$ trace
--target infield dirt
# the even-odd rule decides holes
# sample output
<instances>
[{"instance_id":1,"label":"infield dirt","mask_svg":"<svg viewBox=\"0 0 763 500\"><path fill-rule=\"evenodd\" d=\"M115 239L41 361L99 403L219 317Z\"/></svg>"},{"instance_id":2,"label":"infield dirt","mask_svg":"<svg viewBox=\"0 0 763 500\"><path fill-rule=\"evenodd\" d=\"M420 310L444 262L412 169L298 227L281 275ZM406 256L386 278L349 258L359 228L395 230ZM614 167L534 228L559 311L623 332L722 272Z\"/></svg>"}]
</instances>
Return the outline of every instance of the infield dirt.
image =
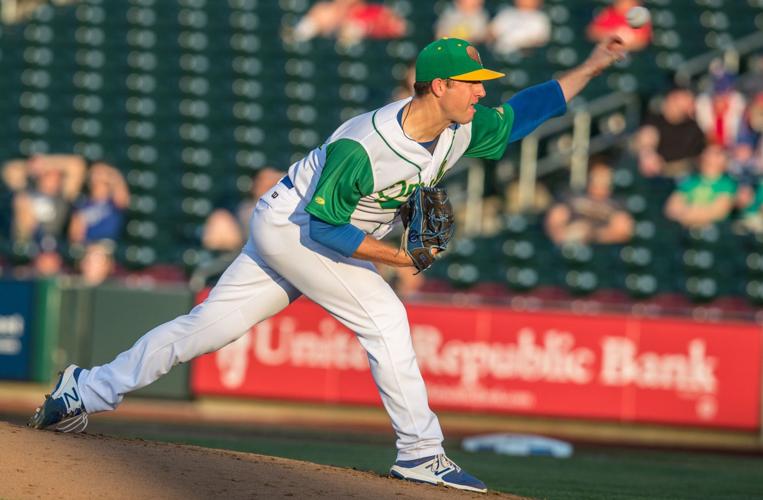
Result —
<instances>
[{"instance_id":1,"label":"infield dirt","mask_svg":"<svg viewBox=\"0 0 763 500\"><path fill-rule=\"evenodd\" d=\"M0 421L0 499L79 499L83 498L120 499L161 498L165 499L218 498L231 499L272 498L441 499L449 498L516 499L521 498L491 491L486 495L400 481L368 472L333 467L262 455L132 439L126 439L87 433L78 435L39 431Z\"/></svg>"}]
</instances>

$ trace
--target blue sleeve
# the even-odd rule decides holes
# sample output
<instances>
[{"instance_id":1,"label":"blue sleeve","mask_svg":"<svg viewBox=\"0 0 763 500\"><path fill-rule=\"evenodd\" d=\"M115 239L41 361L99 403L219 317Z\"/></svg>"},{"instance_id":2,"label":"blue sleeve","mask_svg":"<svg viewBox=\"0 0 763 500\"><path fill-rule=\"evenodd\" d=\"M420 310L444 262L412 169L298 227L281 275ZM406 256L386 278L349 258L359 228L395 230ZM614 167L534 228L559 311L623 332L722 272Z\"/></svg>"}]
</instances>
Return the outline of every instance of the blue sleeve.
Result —
<instances>
[{"instance_id":1,"label":"blue sleeve","mask_svg":"<svg viewBox=\"0 0 763 500\"><path fill-rule=\"evenodd\" d=\"M514 122L508 142L513 142L523 138L529 134L545 121L553 117L562 115L567 111L567 105L561 88L556 79L524 89L517 93L506 102L514 111Z\"/></svg>"},{"instance_id":2,"label":"blue sleeve","mask_svg":"<svg viewBox=\"0 0 763 500\"><path fill-rule=\"evenodd\" d=\"M309 234L312 239L331 249L336 251L346 257L350 257L357 249L365 237L365 233L361 230L351 224L346 224L337 226L326 222L310 214L309 229Z\"/></svg>"}]
</instances>

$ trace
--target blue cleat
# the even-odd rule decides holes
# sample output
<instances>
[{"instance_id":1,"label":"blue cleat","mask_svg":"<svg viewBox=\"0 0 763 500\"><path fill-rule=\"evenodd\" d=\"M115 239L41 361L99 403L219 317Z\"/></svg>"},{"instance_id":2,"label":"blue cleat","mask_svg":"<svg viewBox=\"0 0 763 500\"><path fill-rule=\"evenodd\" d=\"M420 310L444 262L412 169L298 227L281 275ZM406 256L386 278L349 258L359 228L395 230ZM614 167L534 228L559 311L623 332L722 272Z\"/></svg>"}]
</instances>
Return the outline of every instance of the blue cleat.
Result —
<instances>
[{"instance_id":1,"label":"blue cleat","mask_svg":"<svg viewBox=\"0 0 763 500\"><path fill-rule=\"evenodd\" d=\"M52 393L46 396L45 400L41 406L37 408L27 425L32 428L66 432L83 432L88 424L88 415L82 401L77 382L82 369L74 365L70 365L64 371L60 373L58 381Z\"/></svg>"},{"instance_id":2,"label":"blue cleat","mask_svg":"<svg viewBox=\"0 0 763 500\"><path fill-rule=\"evenodd\" d=\"M463 470L446 456L442 454L413 460L399 461L395 462L390 471L392 477L406 480L445 486L458 489L484 493L488 491L486 485Z\"/></svg>"}]
</instances>

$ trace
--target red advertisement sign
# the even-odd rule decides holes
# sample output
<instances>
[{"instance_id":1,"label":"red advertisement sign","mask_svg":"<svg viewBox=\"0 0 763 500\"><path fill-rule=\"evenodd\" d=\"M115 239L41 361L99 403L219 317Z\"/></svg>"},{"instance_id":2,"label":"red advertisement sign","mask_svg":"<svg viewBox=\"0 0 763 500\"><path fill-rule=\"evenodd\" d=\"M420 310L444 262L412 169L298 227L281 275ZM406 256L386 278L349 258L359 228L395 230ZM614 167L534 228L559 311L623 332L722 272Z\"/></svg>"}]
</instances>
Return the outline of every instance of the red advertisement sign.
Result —
<instances>
[{"instance_id":1,"label":"red advertisement sign","mask_svg":"<svg viewBox=\"0 0 763 500\"><path fill-rule=\"evenodd\" d=\"M632 422L649 422L749 429L760 426L761 329L754 325L701 323L682 320L650 319L610 315L589 316L546 312L519 312L496 308L459 308L451 306L410 305L408 309L412 337L433 408L517 414L609 419ZM318 306L302 298L280 314L253 327L247 335L217 352L195 359L192 372L192 389L197 394L232 395L347 403L380 404L365 353L353 334Z\"/></svg>"}]
</instances>

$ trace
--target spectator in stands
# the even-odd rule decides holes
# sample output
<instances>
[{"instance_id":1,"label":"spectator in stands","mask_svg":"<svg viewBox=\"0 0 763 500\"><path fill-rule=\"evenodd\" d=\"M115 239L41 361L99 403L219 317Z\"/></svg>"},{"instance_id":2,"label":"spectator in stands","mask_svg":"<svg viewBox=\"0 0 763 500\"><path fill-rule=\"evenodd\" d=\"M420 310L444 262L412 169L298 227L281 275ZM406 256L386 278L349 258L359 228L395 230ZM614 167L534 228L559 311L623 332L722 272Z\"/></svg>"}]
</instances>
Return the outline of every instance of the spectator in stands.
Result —
<instances>
[{"instance_id":1,"label":"spectator in stands","mask_svg":"<svg viewBox=\"0 0 763 500\"><path fill-rule=\"evenodd\" d=\"M50 247L44 246L34 256L33 266L34 276L44 278L54 276L62 272L63 267L63 260L56 247L54 246Z\"/></svg>"},{"instance_id":2,"label":"spectator in stands","mask_svg":"<svg viewBox=\"0 0 763 500\"><path fill-rule=\"evenodd\" d=\"M739 155L743 157L743 161L747 161L757 166L756 173L759 174L763 173L763 90L756 95L751 100L749 105L744 113L737 140L736 148L742 148Z\"/></svg>"},{"instance_id":3,"label":"spectator in stands","mask_svg":"<svg viewBox=\"0 0 763 500\"><path fill-rule=\"evenodd\" d=\"M701 94L697 99L697 121L707 137L708 141L720 145L725 148L731 148L736 143L740 126L746 105L746 101L743 95L735 89L735 78L721 69L710 69L714 74L711 92Z\"/></svg>"},{"instance_id":4,"label":"spectator in stands","mask_svg":"<svg viewBox=\"0 0 763 500\"><path fill-rule=\"evenodd\" d=\"M257 202L262 195L269 190L283 177L284 173L271 167L264 167L253 177L251 186L250 197L244 200L236 207L231 210L224 208L218 208L211 213L204 225L202 232L202 246L208 250L219 252L239 251L248 235L249 231L249 220Z\"/></svg>"},{"instance_id":5,"label":"spectator in stands","mask_svg":"<svg viewBox=\"0 0 763 500\"><path fill-rule=\"evenodd\" d=\"M444 37L464 39L476 44L484 42L488 34L488 30L489 16L484 7L484 0L454 0L445 9L437 20L435 28L436 38L442 38Z\"/></svg>"},{"instance_id":6,"label":"spectator in stands","mask_svg":"<svg viewBox=\"0 0 763 500\"><path fill-rule=\"evenodd\" d=\"M740 233L748 233L763 234L763 182L758 181L757 183L750 185L739 185L735 201L739 216L738 220L735 223L735 229Z\"/></svg>"},{"instance_id":7,"label":"spectator in stands","mask_svg":"<svg viewBox=\"0 0 763 500\"><path fill-rule=\"evenodd\" d=\"M591 41L598 42L612 35L618 35L623 41L627 51L636 51L644 49L650 43L652 35L652 26L650 22L639 28L635 29L630 27L627 22L626 15L630 8L641 5L640 0L613 0L612 5L603 9L593 20L587 28L587 35Z\"/></svg>"},{"instance_id":8,"label":"spectator in stands","mask_svg":"<svg viewBox=\"0 0 763 500\"><path fill-rule=\"evenodd\" d=\"M291 36L296 42L305 42L317 36L326 37L334 36L340 30L342 23L347 17L352 9L361 2L354 0L333 0L329 1L319 2L312 6L306 14L297 24Z\"/></svg>"},{"instance_id":9,"label":"spectator in stands","mask_svg":"<svg viewBox=\"0 0 763 500\"><path fill-rule=\"evenodd\" d=\"M205 222L202 231L202 247L208 250L218 252L225 252L234 251L240 249L244 243L243 228L238 223L235 216L228 210L221 208L217 208L211 213Z\"/></svg>"},{"instance_id":10,"label":"spectator in stands","mask_svg":"<svg viewBox=\"0 0 763 500\"><path fill-rule=\"evenodd\" d=\"M734 200L736 193L736 185L734 181L726 172L728 160L727 154L721 146L716 144L710 144L705 149L700 157L699 172L688 177L679 183L678 187L669 198L666 204L665 213L668 218L675 221L688 228L697 227L703 227L727 219L734 205Z\"/></svg>"},{"instance_id":11,"label":"spectator in stands","mask_svg":"<svg viewBox=\"0 0 763 500\"><path fill-rule=\"evenodd\" d=\"M747 70L742 76L738 89L746 95L754 95L763 92L763 53L752 55L748 58Z\"/></svg>"},{"instance_id":12,"label":"spectator in stands","mask_svg":"<svg viewBox=\"0 0 763 500\"><path fill-rule=\"evenodd\" d=\"M761 193L761 181L763 177L763 141L761 137L763 133L763 92L752 99L745 113L741 124L737 142L732 151L728 170L730 175L738 184L736 202L742 216L743 225L749 225L762 222L760 211ZM763 232L756 229L755 232Z\"/></svg>"},{"instance_id":13,"label":"spectator in stands","mask_svg":"<svg viewBox=\"0 0 763 500\"><path fill-rule=\"evenodd\" d=\"M32 242L50 249L55 247L57 242L62 238L72 201L79 195L85 175L86 167L84 159L78 156L68 155L36 155L27 160L11 160L4 165L2 174L4 182L14 193L12 201L12 236L15 241L23 243Z\"/></svg>"},{"instance_id":14,"label":"spectator in stands","mask_svg":"<svg viewBox=\"0 0 763 500\"><path fill-rule=\"evenodd\" d=\"M498 54L506 54L528 48L543 46L549 41L551 33L551 23L547 14L541 10L543 5L543 0L515 0L513 7L509 6L503 7L492 21L489 28L492 41L492 50Z\"/></svg>"},{"instance_id":15,"label":"spectator in stands","mask_svg":"<svg viewBox=\"0 0 763 500\"><path fill-rule=\"evenodd\" d=\"M358 2L354 9L350 11L347 20L343 23L338 36L340 43L347 46L355 44L366 38L375 39L396 39L405 34L407 27L405 20L389 7L378 4L366 4L362 2Z\"/></svg>"},{"instance_id":16,"label":"spectator in stands","mask_svg":"<svg viewBox=\"0 0 763 500\"><path fill-rule=\"evenodd\" d=\"M48 239L43 241L43 246L37 246L31 242L24 244L16 244L13 249L18 258L23 252L18 249L25 246L34 248L24 248L23 251L28 251L25 256L25 259L15 259L11 264L10 272L14 279L21 280L28 280L38 278L46 278L53 277L61 273L64 269L64 261L58 250L57 243L52 240Z\"/></svg>"},{"instance_id":17,"label":"spectator in stands","mask_svg":"<svg viewBox=\"0 0 763 500\"><path fill-rule=\"evenodd\" d=\"M406 22L390 8L380 4L367 4L362 0L333 0L316 3L299 22L288 37L297 42L307 41L317 36L328 37L335 36L343 45L352 45L365 38L384 39L401 37L406 31Z\"/></svg>"},{"instance_id":18,"label":"spectator in stands","mask_svg":"<svg viewBox=\"0 0 763 500\"><path fill-rule=\"evenodd\" d=\"M633 234L634 221L628 212L616 201L612 198L612 170L606 162L596 159L591 162L587 187L584 193L568 196L549 210L545 222L547 233L553 242L559 245L571 243L600 244L615 244L628 242Z\"/></svg>"},{"instance_id":19,"label":"spectator in stands","mask_svg":"<svg viewBox=\"0 0 763 500\"><path fill-rule=\"evenodd\" d=\"M130 196L128 187L122 175L118 169L103 162L96 162L91 166L88 176L88 182L89 194L75 203L74 210L69 227L69 242L76 245L83 245L102 240L118 241L123 226L124 212L128 208Z\"/></svg>"},{"instance_id":20,"label":"spectator in stands","mask_svg":"<svg viewBox=\"0 0 763 500\"><path fill-rule=\"evenodd\" d=\"M103 240L98 242L88 243L85 249L84 255L79 263L80 276L85 284L92 286L96 286L102 284L112 273L114 269L114 264L113 253L115 248L113 242L107 240Z\"/></svg>"},{"instance_id":21,"label":"spectator in stands","mask_svg":"<svg viewBox=\"0 0 763 500\"><path fill-rule=\"evenodd\" d=\"M391 101L395 101L409 97L410 97L414 94L415 72L415 61L411 61L406 67L405 73L402 79L398 82L398 86L393 91L391 97Z\"/></svg>"},{"instance_id":22,"label":"spectator in stands","mask_svg":"<svg viewBox=\"0 0 763 500\"><path fill-rule=\"evenodd\" d=\"M695 108L694 95L689 89L677 88L668 92L661 106L660 113L649 115L636 135L635 146L639 162L639 170L645 177L660 176L678 178L688 174L691 170L693 160L700 155L705 145L705 136L694 118Z\"/></svg>"}]
</instances>

